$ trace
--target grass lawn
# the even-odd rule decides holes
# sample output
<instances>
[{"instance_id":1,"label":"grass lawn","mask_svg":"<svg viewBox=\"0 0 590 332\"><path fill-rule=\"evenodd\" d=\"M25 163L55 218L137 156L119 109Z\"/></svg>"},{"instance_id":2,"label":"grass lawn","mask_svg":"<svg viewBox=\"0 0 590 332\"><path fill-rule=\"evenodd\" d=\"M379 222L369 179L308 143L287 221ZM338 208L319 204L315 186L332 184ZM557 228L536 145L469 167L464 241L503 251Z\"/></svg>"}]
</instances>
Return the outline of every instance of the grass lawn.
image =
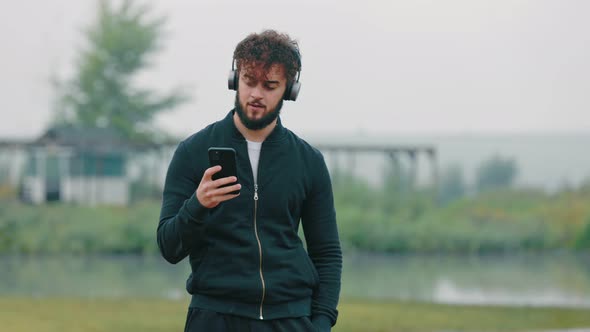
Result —
<instances>
[{"instance_id":1,"label":"grass lawn","mask_svg":"<svg viewBox=\"0 0 590 332\"><path fill-rule=\"evenodd\" d=\"M339 321L333 332L343 332L360 331L364 332L419 331L525 331L551 329L590 327L590 310L543 308L528 308L473 306L456 306L406 302L383 302L348 299L341 301ZM52 298L36 299L16 297L12 298L0 298L0 330L15 332L78 332L82 331L103 332L129 332L138 331L147 332L182 331L186 314L187 302L156 299L70 299Z\"/></svg>"}]
</instances>

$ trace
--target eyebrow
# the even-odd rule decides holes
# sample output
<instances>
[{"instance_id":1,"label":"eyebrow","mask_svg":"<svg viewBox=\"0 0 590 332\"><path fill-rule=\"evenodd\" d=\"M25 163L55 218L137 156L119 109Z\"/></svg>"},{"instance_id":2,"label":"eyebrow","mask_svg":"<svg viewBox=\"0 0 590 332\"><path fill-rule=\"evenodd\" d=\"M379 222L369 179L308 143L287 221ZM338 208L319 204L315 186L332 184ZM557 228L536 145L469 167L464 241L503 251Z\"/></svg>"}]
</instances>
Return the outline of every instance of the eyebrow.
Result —
<instances>
[{"instance_id":1,"label":"eyebrow","mask_svg":"<svg viewBox=\"0 0 590 332\"><path fill-rule=\"evenodd\" d=\"M258 80L256 79L258 78L253 75L245 73L244 76L245 78L253 80ZM278 81L272 80L266 80L265 83L268 84L280 84L280 82Z\"/></svg>"}]
</instances>

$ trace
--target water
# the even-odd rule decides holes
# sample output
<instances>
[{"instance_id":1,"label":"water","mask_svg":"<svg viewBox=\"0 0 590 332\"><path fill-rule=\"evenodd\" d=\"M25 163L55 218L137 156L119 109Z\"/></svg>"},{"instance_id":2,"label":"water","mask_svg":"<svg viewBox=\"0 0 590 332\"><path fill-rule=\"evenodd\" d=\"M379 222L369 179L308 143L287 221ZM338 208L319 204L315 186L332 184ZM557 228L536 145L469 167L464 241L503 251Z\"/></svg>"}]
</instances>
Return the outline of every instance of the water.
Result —
<instances>
[{"instance_id":1,"label":"water","mask_svg":"<svg viewBox=\"0 0 590 332\"><path fill-rule=\"evenodd\" d=\"M442 303L471 304L504 304L533 306L590 307L590 256L568 254L476 257L407 255L403 256L356 254L345 254L343 277L342 298L413 300ZM0 295L40 297L48 296L101 297L153 297L177 299L188 298L183 286L189 271L188 263L184 261L172 266L159 257L120 256L116 257L79 257L72 256L50 257L31 257L5 256L0 258Z\"/></svg>"},{"instance_id":2,"label":"water","mask_svg":"<svg viewBox=\"0 0 590 332\"><path fill-rule=\"evenodd\" d=\"M386 299L390 298L454 304L500 304L532 306L590 307L590 257L581 255L565 254L543 255L470 256L380 256L360 254L349 257L344 276L343 296L362 297L377 299Z\"/></svg>"}]
</instances>

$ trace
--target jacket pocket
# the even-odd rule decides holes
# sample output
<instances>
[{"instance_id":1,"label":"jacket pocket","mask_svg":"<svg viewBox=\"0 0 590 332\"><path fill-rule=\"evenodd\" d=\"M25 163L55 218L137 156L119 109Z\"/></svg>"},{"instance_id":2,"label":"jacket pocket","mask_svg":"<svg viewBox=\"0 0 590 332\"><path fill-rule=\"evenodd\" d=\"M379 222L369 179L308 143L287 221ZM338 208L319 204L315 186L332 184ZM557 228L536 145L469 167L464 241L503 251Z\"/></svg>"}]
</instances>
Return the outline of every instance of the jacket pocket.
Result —
<instances>
[{"instance_id":1,"label":"jacket pocket","mask_svg":"<svg viewBox=\"0 0 590 332\"><path fill-rule=\"evenodd\" d=\"M201 289L203 281L203 275L207 268L206 265L207 264L209 247L205 247L199 257L193 260L191 260L193 285L193 289Z\"/></svg>"},{"instance_id":2,"label":"jacket pocket","mask_svg":"<svg viewBox=\"0 0 590 332\"><path fill-rule=\"evenodd\" d=\"M315 288L319 285L319 275L314 265L309 256L305 250L305 249L301 248L300 251L300 255L304 261L304 265L306 266L306 272L308 276L310 276L311 281L311 285Z\"/></svg>"}]
</instances>

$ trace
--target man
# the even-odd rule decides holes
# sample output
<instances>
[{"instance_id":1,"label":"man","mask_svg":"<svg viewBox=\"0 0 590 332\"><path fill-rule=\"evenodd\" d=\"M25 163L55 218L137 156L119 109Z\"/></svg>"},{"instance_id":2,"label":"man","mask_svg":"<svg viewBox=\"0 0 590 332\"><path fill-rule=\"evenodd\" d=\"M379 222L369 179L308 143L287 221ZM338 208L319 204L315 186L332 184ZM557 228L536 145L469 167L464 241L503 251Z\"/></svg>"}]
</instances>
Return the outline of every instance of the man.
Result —
<instances>
[{"instance_id":1,"label":"man","mask_svg":"<svg viewBox=\"0 0 590 332\"><path fill-rule=\"evenodd\" d=\"M185 285L192 297L184 331L329 331L336 321L341 278L342 255L338 236L330 178L322 154L283 126L279 116L284 100L295 100L299 89L298 74L301 68L298 44L286 35L268 30L258 34L251 34L238 44L233 55L238 69L230 75L229 87L237 89L235 107L225 118L208 126L180 143L169 166L163 194L163 201L157 234L158 244L164 258L175 265L188 255L192 271ZM213 175L221 170L221 166L209 167L207 150L211 147L228 147L236 150L238 184L234 176L213 180ZM307 245L307 253L298 235L300 219Z\"/></svg>"}]
</instances>

